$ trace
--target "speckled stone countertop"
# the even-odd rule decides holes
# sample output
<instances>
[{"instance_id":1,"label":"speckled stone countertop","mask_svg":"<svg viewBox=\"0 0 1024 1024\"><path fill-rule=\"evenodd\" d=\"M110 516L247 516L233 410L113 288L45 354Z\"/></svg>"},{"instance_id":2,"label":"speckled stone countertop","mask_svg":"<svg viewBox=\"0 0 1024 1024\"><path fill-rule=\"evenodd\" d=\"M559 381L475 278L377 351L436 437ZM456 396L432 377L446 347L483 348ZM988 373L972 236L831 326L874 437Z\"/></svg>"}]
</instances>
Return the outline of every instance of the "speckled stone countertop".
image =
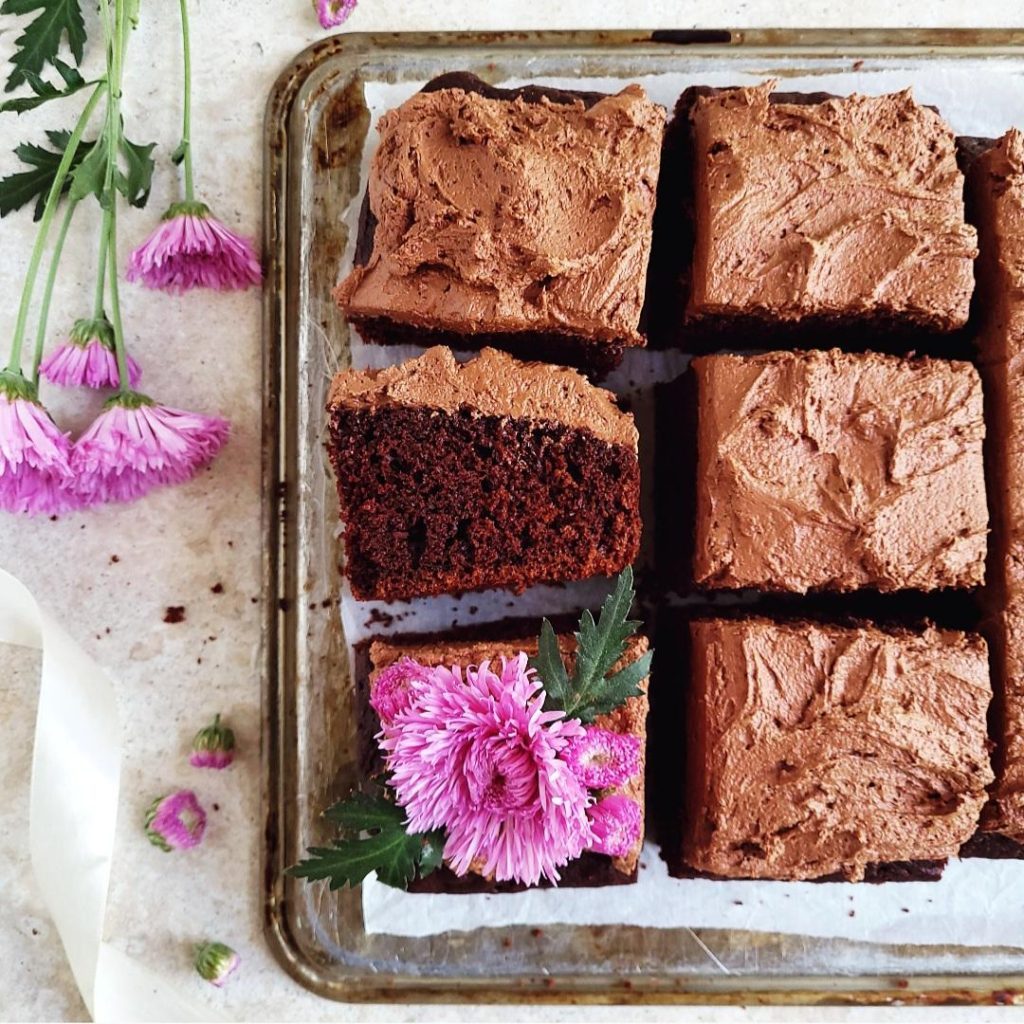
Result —
<instances>
[{"instance_id":1,"label":"speckled stone countertop","mask_svg":"<svg viewBox=\"0 0 1024 1024\"><path fill-rule=\"evenodd\" d=\"M226 414L233 423L232 439L214 466L189 485L159 492L132 506L104 508L50 522L0 518L0 565L22 578L80 645L108 671L117 689L124 732L122 799L106 929L115 946L170 975L221 1012L239 1020L623 1019L622 1011L594 1009L347 1007L310 996L279 969L262 941L258 883L259 719L260 305L258 293L172 297L125 287L124 302L129 343L146 370L146 391L175 406ZM322 35L307 0L193 0L196 112L195 145L199 190L222 218L251 234L258 234L262 175L262 116L269 89L290 58ZM684 5L665 0L606 3L566 0L553 7L465 0L362 0L347 27L351 31L601 27L754 27L865 25L989 26L1024 23L1024 10L989 0L934 0L916 5L864 0L855 7L821 0L700 0ZM0 646L0 1020L81 1020L86 1013L32 879L27 853L28 789L39 663L34 652ZM165 857L143 840L137 823L152 796L196 780L184 757L192 734L216 709L222 711L238 732L242 754L231 770L203 777L203 794L211 815L208 840L195 856ZM165 155L176 145L180 113L176 3L144 3L142 25L131 41L126 86L128 132L145 142L157 138ZM96 211L77 218L50 326L54 339L72 322L91 293ZM34 225L24 212L0 222L0 336L9 336ZM245 961L241 975L220 992L189 973L189 944L205 935L219 937L240 949ZM70 119L55 109L0 120L0 173L14 169L11 146ZM163 167L147 211L131 211L122 218L124 247L140 241L176 193L173 176ZM75 430L86 426L100 402L51 392L46 399ZM0 60L8 61L19 24L0 19ZM747 1019L748 1010L688 1011L689 1019ZM628 1010L629 1019L678 1019L683 1010ZM171 606L184 607L182 622L164 622ZM793 1010L765 1011L767 1018L793 1019Z\"/></svg>"}]
</instances>

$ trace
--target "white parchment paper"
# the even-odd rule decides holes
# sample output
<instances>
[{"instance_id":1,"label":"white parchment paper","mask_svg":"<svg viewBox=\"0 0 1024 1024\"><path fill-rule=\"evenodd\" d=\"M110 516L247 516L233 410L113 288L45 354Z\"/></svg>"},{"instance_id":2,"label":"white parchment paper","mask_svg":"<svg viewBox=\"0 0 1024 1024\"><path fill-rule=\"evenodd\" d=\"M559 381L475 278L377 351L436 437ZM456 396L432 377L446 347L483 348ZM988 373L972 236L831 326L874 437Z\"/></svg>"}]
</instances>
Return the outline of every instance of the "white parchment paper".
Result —
<instances>
[{"instance_id":1,"label":"white parchment paper","mask_svg":"<svg viewBox=\"0 0 1024 1024\"><path fill-rule=\"evenodd\" d=\"M413 936L513 925L602 925L622 923L657 928L712 927L893 943L1024 947L1024 861L951 861L941 881L875 885L842 883L726 882L670 879L654 843L645 845L637 885L594 889L535 890L518 894L439 895L403 893L368 878L362 889L366 932ZM912 87L917 101L937 105L959 135L997 136L1013 125L1024 126L1024 84L1010 63L994 57L927 69L901 60L871 60L842 72L826 70L824 62L791 62L780 89L878 94ZM459 624L496 620L510 615L531 617L600 604L608 583L598 580L564 587L538 587L517 598L501 592L428 599L393 606L355 601L346 589L341 606L347 638L352 644L370 633L440 629ZM671 109L682 90L693 83L720 86L755 83L765 78L766 58L730 59L728 66L703 57L703 63L691 59L679 73L637 78L653 99ZM679 355L632 352L606 385L643 405L650 384L674 377L686 363ZM368 83L365 91L373 125L384 111L402 102L421 87L421 81L392 84ZM388 365L419 353L417 349L369 346L355 341L352 359L357 367ZM538 79L529 81L568 88L616 92L627 80L602 78ZM345 213L352 240L341 269L341 277L350 269L359 202ZM362 181L379 138L372 127L362 161ZM382 628L381 614L395 616ZM527 80L511 80L496 84L519 85ZM786 62L772 58L772 70Z\"/></svg>"}]
</instances>

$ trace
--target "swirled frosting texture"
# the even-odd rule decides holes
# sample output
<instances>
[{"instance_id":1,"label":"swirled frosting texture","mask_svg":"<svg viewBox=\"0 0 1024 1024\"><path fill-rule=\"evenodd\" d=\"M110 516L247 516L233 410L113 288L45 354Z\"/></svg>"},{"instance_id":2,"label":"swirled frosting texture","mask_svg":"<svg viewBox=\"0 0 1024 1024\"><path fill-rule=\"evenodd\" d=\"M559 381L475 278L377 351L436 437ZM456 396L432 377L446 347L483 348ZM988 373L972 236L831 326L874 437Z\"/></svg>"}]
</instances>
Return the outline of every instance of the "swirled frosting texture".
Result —
<instances>
[{"instance_id":1,"label":"swirled frosting texture","mask_svg":"<svg viewBox=\"0 0 1024 1024\"><path fill-rule=\"evenodd\" d=\"M422 407L453 413L466 406L482 415L535 420L588 430L604 442L638 450L638 435L632 415L618 408L613 393L595 386L575 370L537 362L524 362L496 349L484 349L469 362L459 363L449 349L436 345L417 358L379 370L345 371L335 377L330 390L328 407L373 408L391 405Z\"/></svg>"},{"instance_id":2,"label":"swirled frosting texture","mask_svg":"<svg viewBox=\"0 0 1024 1024\"><path fill-rule=\"evenodd\" d=\"M980 272L984 323L978 346L998 439L989 452L994 497L992 579L998 607L993 623L994 679L997 689L999 750L997 757L997 780L983 826L1024 843L1024 135L1013 129L979 159L970 174L970 187L981 236Z\"/></svg>"},{"instance_id":3,"label":"swirled frosting texture","mask_svg":"<svg viewBox=\"0 0 1024 1024\"><path fill-rule=\"evenodd\" d=\"M399 322L466 333L546 330L632 345L643 344L638 328L643 301L665 113L635 84L592 105L493 99L457 88L417 94L379 120L380 145L372 160L368 201L377 221L372 253L366 267L356 267L336 292L339 303L352 318L384 316Z\"/></svg>"},{"instance_id":4,"label":"swirled frosting texture","mask_svg":"<svg viewBox=\"0 0 1024 1024\"><path fill-rule=\"evenodd\" d=\"M718 876L737 878L810 879L839 874L851 880L862 880L868 864L947 858L974 832L992 775L987 750L986 712L991 696L985 642L977 636L931 629L919 634L752 619L744 621L714 620L693 622L693 691L689 726L688 815L683 857L692 868Z\"/></svg>"},{"instance_id":5,"label":"swirled frosting texture","mask_svg":"<svg viewBox=\"0 0 1024 1024\"><path fill-rule=\"evenodd\" d=\"M883 590L967 587L983 584L988 523L982 450L984 430L980 376L970 363L832 351L803 353L777 352L759 356L715 355L693 360L698 386L698 464L695 578L703 586L731 588L753 587L796 592L817 588L846 591L866 587Z\"/></svg>"},{"instance_id":6,"label":"swirled frosting texture","mask_svg":"<svg viewBox=\"0 0 1024 1024\"><path fill-rule=\"evenodd\" d=\"M696 162L695 202L696 238L690 311L695 314L751 314L780 320L882 318L943 331L965 324L972 292L977 233L964 222L963 179L956 165L954 134L937 113L915 103L909 91L877 97L855 95L807 105L770 101L774 81L753 87L733 89L698 99L692 115Z\"/></svg>"},{"instance_id":7,"label":"swirled frosting texture","mask_svg":"<svg viewBox=\"0 0 1024 1024\"><path fill-rule=\"evenodd\" d=\"M522 651L533 657L537 652L538 642L536 636L502 641L472 640L439 640L411 641L398 638L374 640L370 648L370 659L372 663L371 684L382 670L405 656L427 666L461 666L478 665L485 660L494 662L513 657ZM594 722L596 726L616 733L637 736L641 743L639 773L620 785L601 791L600 796L622 795L631 798L643 809L645 802L644 788L645 752L649 704L645 680L641 685L643 696L633 697L609 714L597 717ZM613 669L618 670L637 660L649 649L647 637L637 636L627 640L626 653ZM644 838L642 833L626 856L612 858L615 869L625 874L631 874L637 865ZM572 635L558 634L558 642L564 659L568 660L570 669L575 655L575 641Z\"/></svg>"}]
</instances>

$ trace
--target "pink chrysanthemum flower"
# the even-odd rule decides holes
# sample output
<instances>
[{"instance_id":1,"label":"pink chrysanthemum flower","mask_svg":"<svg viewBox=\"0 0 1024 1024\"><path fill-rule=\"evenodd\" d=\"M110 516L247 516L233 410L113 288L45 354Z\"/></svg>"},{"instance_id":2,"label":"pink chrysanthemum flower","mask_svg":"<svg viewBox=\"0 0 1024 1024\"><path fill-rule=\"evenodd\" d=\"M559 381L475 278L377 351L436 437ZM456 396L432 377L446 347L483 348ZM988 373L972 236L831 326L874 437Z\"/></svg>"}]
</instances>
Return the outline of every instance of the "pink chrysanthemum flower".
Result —
<instances>
[{"instance_id":1,"label":"pink chrysanthemum flower","mask_svg":"<svg viewBox=\"0 0 1024 1024\"><path fill-rule=\"evenodd\" d=\"M255 245L228 228L213 216L209 208L202 202L188 201L172 205L165 214L160 225L147 240L130 254L126 279L155 289L178 293L199 287L220 290L236 290L259 284L262 280L262 269Z\"/></svg>"},{"instance_id":2,"label":"pink chrysanthemum flower","mask_svg":"<svg viewBox=\"0 0 1024 1024\"><path fill-rule=\"evenodd\" d=\"M313 0L321 26L326 29L338 27L346 21L356 8L358 0Z\"/></svg>"},{"instance_id":3,"label":"pink chrysanthemum flower","mask_svg":"<svg viewBox=\"0 0 1024 1024\"><path fill-rule=\"evenodd\" d=\"M622 795L612 795L601 800L587 811L594 837L590 848L595 852L612 857L623 857L630 853L641 833L642 815L639 804L630 798Z\"/></svg>"},{"instance_id":4,"label":"pink chrysanthemum flower","mask_svg":"<svg viewBox=\"0 0 1024 1024\"><path fill-rule=\"evenodd\" d=\"M383 725L389 725L399 713L408 709L413 699L413 691L415 686L429 681L431 671L409 657L403 657L396 663L387 667L379 673L371 689L370 702Z\"/></svg>"},{"instance_id":5,"label":"pink chrysanthemum flower","mask_svg":"<svg viewBox=\"0 0 1024 1024\"><path fill-rule=\"evenodd\" d=\"M544 878L557 883L560 867L579 856L593 840L587 816L588 794L560 755L569 741L583 734L579 721L565 719L562 711L545 712L542 686L527 667L527 655L503 662L500 677L486 662L462 675L458 668L433 668L427 682L415 684L414 699L378 735L399 805L406 810L410 832L446 829L445 859L459 876L473 869L486 877L532 885Z\"/></svg>"},{"instance_id":6,"label":"pink chrysanthemum flower","mask_svg":"<svg viewBox=\"0 0 1024 1024\"><path fill-rule=\"evenodd\" d=\"M227 438L230 426L225 420L157 405L149 398L133 391L115 396L73 447L70 462L76 476L75 489L85 502L135 500L157 486L184 482L215 457Z\"/></svg>"},{"instance_id":7,"label":"pink chrysanthemum flower","mask_svg":"<svg viewBox=\"0 0 1024 1024\"><path fill-rule=\"evenodd\" d=\"M51 353L40 365L40 374L54 384L69 387L116 388L120 383L111 325L105 319L77 320L70 333L69 340ZM141 379L141 368L131 356L126 357L131 386L135 387Z\"/></svg>"},{"instance_id":8,"label":"pink chrysanthemum flower","mask_svg":"<svg viewBox=\"0 0 1024 1024\"><path fill-rule=\"evenodd\" d=\"M0 374L0 509L16 513L51 515L78 506L81 502L70 489L73 474L70 464L70 445L67 434L59 430L36 397L34 387L18 373L3 370Z\"/></svg>"},{"instance_id":9,"label":"pink chrysanthemum flower","mask_svg":"<svg viewBox=\"0 0 1024 1024\"><path fill-rule=\"evenodd\" d=\"M586 788L599 790L620 785L640 772L640 738L630 734L622 734L594 726L587 726L584 736L571 742L564 753L563 757Z\"/></svg>"},{"instance_id":10,"label":"pink chrysanthemum flower","mask_svg":"<svg viewBox=\"0 0 1024 1024\"><path fill-rule=\"evenodd\" d=\"M188 762L194 767L221 770L230 766L234 759L235 737L233 730L221 723L221 716L218 712L211 724L200 730L193 739L192 751Z\"/></svg>"},{"instance_id":11,"label":"pink chrysanthemum flower","mask_svg":"<svg viewBox=\"0 0 1024 1024\"><path fill-rule=\"evenodd\" d=\"M145 831L151 843L166 852L176 849L188 849L198 846L202 840L206 826L206 813L191 790L181 790L155 800L147 810L144 821Z\"/></svg>"}]
</instances>

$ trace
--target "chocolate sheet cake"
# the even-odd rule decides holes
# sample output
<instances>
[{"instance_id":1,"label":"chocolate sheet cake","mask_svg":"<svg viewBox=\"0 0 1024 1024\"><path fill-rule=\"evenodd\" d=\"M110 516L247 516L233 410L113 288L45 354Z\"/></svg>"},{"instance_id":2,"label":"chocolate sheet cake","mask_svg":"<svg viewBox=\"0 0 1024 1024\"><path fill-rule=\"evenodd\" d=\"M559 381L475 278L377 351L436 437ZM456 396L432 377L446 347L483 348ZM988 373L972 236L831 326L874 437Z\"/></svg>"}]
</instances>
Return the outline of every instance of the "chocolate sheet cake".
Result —
<instances>
[{"instance_id":1,"label":"chocolate sheet cake","mask_svg":"<svg viewBox=\"0 0 1024 1024\"><path fill-rule=\"evenodd\" d=\"M573 580L616 573L635 560L640 540L640 487L636 429L631 416L618 408L612 395L571 370L538 363L524 363L491 348L467 363L458 364L449 349L434 347L415 360L381 370L343 372L334 379L329 398L330 456L334 467L345 528L346 571L356 598L387 600L496 587L518 591L538 582Z\"/></svg>"},{"instance_id":2,"label":"chocolate sheet cake","mask_svg":"<svg viewBox=\"0 0 1024 1024\"><path fill-rule=\"evenodd\" d=\"M355 267L335 293L338 302L366 340L380 343L447 344L471 349L491 345L528 357L571 363L601 374L619 363L623 348L644 344L640 330L665 113L635 84L615 96L538 88L494 89L469 74L445 75L380 119L380 145L373 157Z\"/></svg>"},{"instance_id":3,"label":"chocolate sheet cake","mask_svg":"<svg viewBox=\"0 0 1024 1024\"><path fill-rule=\"evenodd\" d=\"M537 651L537 636L510 636L499 627L491 627L496 635L486 638L487 627L477 627L473 636L397 637L378 638L369 643L359 669L367 678L358 682L368 695L380 672L406 656L425 666L441 665L465 667L487 661L495 663L523 652L533 657ZM598 717L593 725L612 732L636 737L640 743L639 772L624 783L600 792L601 797L619 795L629 798L644 808L645 760L648 707L645 682L643 696L631 698L610 714ZM638 860L643 841L642 830L629 853L621 857L610 857L588 851L563 869L559 887L571 887L628 884L636 881ZM511 882L498 883L473 872L461 877L445 867L413 884L412 891L455 892L521 891L525 886ZM630 664L648 650L647 638L639 635L628 642L627 651L617 668ZM571 661L576 646L573 635L560 633L558 639L563 655ZM363 725L363 733L374 733L379 724L370 708L371 719Z\"/></svg>"},{"instance_id":4,"label":"chocolate sheet cake","mask_svg":"<svg viewBox=\"0 0 1024 1024\"><path fill-rule=\"evenodd\" d=\"M988 631L992 648L993 680L995 691L996 781L983 819L981 837L971 845L972 851L990 855L1024 855L1024 548L1024 135L1013 129L974 162L968 177L970 204L980 232L979 307L982 322L978 346L986 393L991 437L987 452L993 531L989 569Z\"/></svg>"},{"instance_id":5,"label":"chocolate sheet cake","mask_svg":"<svg viewBox=\"0 0 1024 1024\"><path fill-rule=\"evenodd\" d=\"M694 571L697 585L712 588L756 588L775 591L935 589L978 586L984 581L987 517L982 451L984 432L981 383L977 370L969 363L868 354L774 352L758 356L716 355L693 360L698 392L698 453Z\"/></svg>"},{"instance_id":6,"label":"chocolate sheet cake","mask_svg":"<svg viewBox=\"0 0 1024 1024\"><path fill-rule=\"evenodd\" d=\"M811 622L785 623L757 618L700 620L692 623L692 687L689 698L681 868L721 878L876 880L880 878L935 877L937 863L955 854L974 830L992 777L987 748L986 712L991 698L986 646L980 637L953 631L885 632L873 627L844 628Z\"/></svg>"},{"instance_id":7,"label":"chocolate sheet cake","mask_svg":"<svg viewBox=\"0 0 1024 1024\"><path fill-rule=\"evenodd\" d=\"M954 331L966 324L972 290L976 234L964 219L963 178L957 167L954 134L934 110L916 104L909 91L880 97L774 94L774 81L747 88L686 90L668 132L656 233L657 314L651 317L661 344L687 344L697 351L755 329L760 336L814 345L823 328L862 347L865 333L927 336Z\"/></svg>"}]
</instances>

